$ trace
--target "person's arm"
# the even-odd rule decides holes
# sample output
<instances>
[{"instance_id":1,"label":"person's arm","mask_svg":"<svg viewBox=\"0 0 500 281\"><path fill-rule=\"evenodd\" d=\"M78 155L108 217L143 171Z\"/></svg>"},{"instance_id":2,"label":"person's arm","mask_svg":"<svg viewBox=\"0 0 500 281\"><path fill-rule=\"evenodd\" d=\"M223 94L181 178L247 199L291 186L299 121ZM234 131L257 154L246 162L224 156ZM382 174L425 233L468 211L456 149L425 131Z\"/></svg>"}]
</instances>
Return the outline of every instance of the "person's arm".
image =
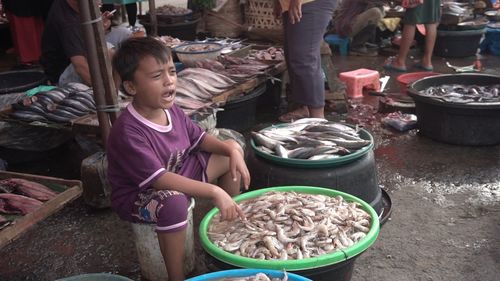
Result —
<instances>
[{"instance_id":1,"label":"person's arm","mask_svg":"<svg viewBox=\"0 0 500 281\"><path fill-rule=\"evenodd\" d=\"M301 7L302 5L302 0L290 0L289 11L289 20L291 24L299 23L302 17Z\"/></svg>"},{"instance_id":2,"label":"person's arm","mask_svg":"<svg viewBox=\"0 0 500 281\"><path fill-rule=\"evenodd\" d=\"M216 185L195 180L171 172L167 172L162 175L153 183L153 187L158 190L166 189L178 191L192 196L199 197L210 198L221 213L221 218L224 220L232 220L238 217L244 220L245 216L244 213L235 201L221 188Z\"/></svg>"},{"instance_id":3,"label":"person's arm","mask_svg":"<svg viewBox=\"0 0 500 281\"><path fill-rule=\"evenodd\" d=\"M215 137L207 134L204 138L200 145L200 148L205 151L217 154L226 156L230 158L230 168L233 179L236 179L237 173L238 171L241 175L242 179L245 189L248 189L250 182L250 175L247 167L244 160L244 153L242 149L237 142L232 140L224 141L220 141Z\"/></svg>"},{"instance_id":4,"label":"person's arm","mask_svg":"<svg viewBox=\"0 0 500 281\"><path fill-rule=\"evenodd\" d=\"M91 78L89 70L89 68L87 60L85 56L79 55L75 55L77 56L72 56L70 59L71 63L75 69L75 70L84 82L84 83L88 85L92 85L91 82Z\"/></svg>"}]
</instances>

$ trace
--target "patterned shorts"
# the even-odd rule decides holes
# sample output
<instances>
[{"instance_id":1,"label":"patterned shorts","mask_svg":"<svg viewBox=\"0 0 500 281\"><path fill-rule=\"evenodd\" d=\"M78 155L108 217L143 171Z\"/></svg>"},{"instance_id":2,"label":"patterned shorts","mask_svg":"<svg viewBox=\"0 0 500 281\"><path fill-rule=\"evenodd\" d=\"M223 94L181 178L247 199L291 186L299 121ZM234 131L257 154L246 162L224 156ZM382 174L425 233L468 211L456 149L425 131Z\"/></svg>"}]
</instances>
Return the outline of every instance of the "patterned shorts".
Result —
<instances>
[{"instance_id":1,"label":"patterned shorts","mask_svg":"<svg viewBox=\"0 0 500 281\"><path fill-rule=\"evenodd\" d=\"M138 200L133 204L135 205L132 216L139 220L140 222L156 224L156 232L173 232L181 230L187 226L187 218L189 202L189 197L179 191L147 189L148 190L138 195Z\"/></svg>"}]
</instances>

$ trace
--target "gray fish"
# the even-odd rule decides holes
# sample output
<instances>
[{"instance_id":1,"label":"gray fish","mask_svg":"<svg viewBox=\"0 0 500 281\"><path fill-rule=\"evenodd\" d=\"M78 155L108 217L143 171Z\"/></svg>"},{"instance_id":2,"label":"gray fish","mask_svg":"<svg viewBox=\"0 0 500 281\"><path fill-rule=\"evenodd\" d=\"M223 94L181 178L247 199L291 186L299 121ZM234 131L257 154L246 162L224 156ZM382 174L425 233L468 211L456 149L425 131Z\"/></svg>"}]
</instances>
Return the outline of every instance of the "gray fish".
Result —
<instances>
[{"instance_id":1,"label":"gray fish","mask_svg":"<svg viewBox=\"0 0 500 281\"><path fill-rule=\"evenodd\" d=\"M283 143L279 141L275 140L272 139L260 133L256 132L251 132L251 135L253 139L257 145L261 145L273 150L275 149L276 145L280 144L282 145Z\"/></svg>"},{"instance_id":2,"label":"gray fish","mask_svg":"<svg viewBox=\"0 0 500 281\"><path fill-rule=\"evenodd\" d=\"M90 112L91 111L95 111L93 110L85 104L78 100L67 98L67 99L62 100L60 104L69 106L74 108L80 111Z\"/></svg>"},{"instance_id":3,"label":"gray fish","mask_svg":"<svg viewBox=\"0 0 500 281\"><path fill-rule=\"evenodd\" d=\"M68 123L72 118L64 116L53 114L55 113L47 113L46 115L49 120L54 122L61 123Z\"/></svg>"},{"instance_id":4,"label":"gray fish","mask_svg":"<svg viewBox=\"0 0 500 281\"><path fill-rule=\"evenodd\" d=\"M17 119L30 122L35 121L41 121L43 122L48 120L43 116L39 114L32 111L29 111L17 110L9 114L10 117Z\"/></svg>"}]
</instances>

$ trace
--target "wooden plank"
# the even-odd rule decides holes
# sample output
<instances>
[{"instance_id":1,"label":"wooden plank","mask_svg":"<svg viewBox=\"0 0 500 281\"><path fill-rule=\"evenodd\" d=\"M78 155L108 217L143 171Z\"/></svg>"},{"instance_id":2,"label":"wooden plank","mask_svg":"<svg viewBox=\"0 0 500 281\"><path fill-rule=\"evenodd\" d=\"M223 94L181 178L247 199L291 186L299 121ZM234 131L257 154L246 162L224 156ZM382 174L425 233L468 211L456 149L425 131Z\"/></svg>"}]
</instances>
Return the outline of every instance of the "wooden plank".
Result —
<instances>
[{"instance_id":1,"label":"wooden plank","mask_svg":"<svg viewBox=\"0 0 500 281\"><path fill-rule=\"evenodd\" d=\"M68 189L60 193L52 199L46 202L39 208L35 211L18 218L10 225L0 231L0 248L1 248L13 241L36 224L62 208L68 203L79 197L82 193L82 185L81 181L73 180L68 180L57 178L42 176L19 173L0 171L0 179L15 177L38 182L40 181L44 181L58 184L68 186Z\"/></svg>"}]
</instances>

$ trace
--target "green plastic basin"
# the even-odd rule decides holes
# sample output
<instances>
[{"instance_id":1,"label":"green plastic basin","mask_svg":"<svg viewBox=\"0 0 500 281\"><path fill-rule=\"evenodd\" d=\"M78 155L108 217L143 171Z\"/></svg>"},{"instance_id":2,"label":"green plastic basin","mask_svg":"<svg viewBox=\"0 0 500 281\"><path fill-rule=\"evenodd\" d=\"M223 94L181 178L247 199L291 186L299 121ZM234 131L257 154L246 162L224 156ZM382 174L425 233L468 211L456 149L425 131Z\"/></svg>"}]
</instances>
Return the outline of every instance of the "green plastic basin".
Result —
<instances>
[{"instance_id":1,"label":"green plastic basin","mask_svg":"<svg viewBox=\"0 0 500 281\"><path fill-rule=\"evenodd\" d=\"M305 186L281 186L256 190L239 195L234 198L236 202L249 199L254 198L271 191L278 191L285 192L294 191L299 193L318 194L334 197L338 195L342 196L347 202L356 202L361 204L362 208L370 214L371 218L371 226L369 231L365 237L350 247L331 253L315 257L298 260L263 260L244 257L227 252L213 244L208 237L207 233L209 224L213 218L219 211L217 208L212 209L203 219L200 224L199 233L202 245L206 252L221 262L240 268L256 268L295 271L319 268L343 262L359 255L371 246L376 240L378 236L380 228L379 218L375 211L369 204L358 198L349 194L335 190L317 187Z\"/></svg>"}]
</instances>

